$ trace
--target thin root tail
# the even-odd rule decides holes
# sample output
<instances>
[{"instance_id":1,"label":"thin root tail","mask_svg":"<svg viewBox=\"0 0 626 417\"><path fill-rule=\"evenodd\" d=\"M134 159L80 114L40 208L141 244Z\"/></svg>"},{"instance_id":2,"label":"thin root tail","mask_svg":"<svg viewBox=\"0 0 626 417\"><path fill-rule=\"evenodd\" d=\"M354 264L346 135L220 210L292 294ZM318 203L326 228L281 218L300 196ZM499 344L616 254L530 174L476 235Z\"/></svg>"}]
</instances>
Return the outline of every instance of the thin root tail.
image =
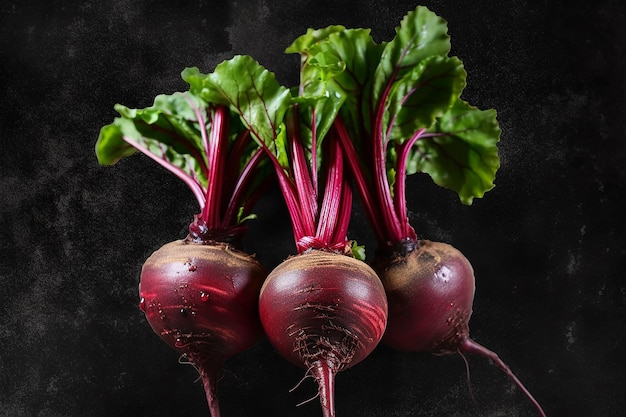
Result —
<instances>
[{"instance_id":1,"label":"thin root tail","mask_svg":"<svg viewBox=\"0 0 626 417\"><path fill-rule=\"evenodd\" d=\"M466 353L475 354L489 359L509 377L531 402L535 406L541 417L546 417L546 414L538 402L512 371L507 364L503 362L501 358L494 352L468 337L463 339L463 340L459 349L459 353Z\"/></svg>"},{"instance_id":2,"label":"thin root tail","mask_svg":"<svg viewBox=\"0 0 626 417\"><path fill-rule=\"evenodd\" d=\"M335 417L335 406L334 402L335 392L335 386L336 366L332 360L322 359L314 362L311 367L311 373L318 383L320 403L321 404L323 417Z\"/></svg>"},{"instance_id":3,"label":"thin root tail","mask_svg":"<svg viewBox=\"0 0 626 417\"><path fill-rule=\"evenodd\" d=\"M219 417L221 416L218 398L218 389L217 389L219 377L218 377L221 366L216 363L196 364L199 371L206 397L207 403L211 417Z\"/></svg>"}]
</instances>

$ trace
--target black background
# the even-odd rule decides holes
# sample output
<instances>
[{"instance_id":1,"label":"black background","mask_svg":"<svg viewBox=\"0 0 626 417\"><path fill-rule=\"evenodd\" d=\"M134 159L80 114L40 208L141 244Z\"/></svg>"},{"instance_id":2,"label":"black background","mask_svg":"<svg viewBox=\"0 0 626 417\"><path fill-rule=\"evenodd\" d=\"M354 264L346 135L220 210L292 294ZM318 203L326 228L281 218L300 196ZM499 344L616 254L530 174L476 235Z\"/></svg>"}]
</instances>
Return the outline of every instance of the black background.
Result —
<instances>
[{"instance_id":1,"label":"black background","mask_svg":"<svg viewBox=\"0 0 626 417\"><path fill-rule=\"evenodd\" d=\"M404 14L421 3L448 20L454 54L462 59L469 74L464 99L481 108L497 108L503 131L496 188L469 207L422 175L408 179L410 219L422 237L450 242L466 254L476 269L477 292L471 324L473 338L498 352L538 398L550 416L619 416L626 407L624 330L626 311L624 204L626 113L626 10L621 0L577 1L330 1L188 2L137 0L64 2L23 0L0 5L0 415L4 417L208 416L195 369L177 363L178 355L153 334L137 307L138 274L144 258L164 243L181 237L197 208L192 196L178 180L139 155L110 168L98 167L93 150L99 129L115 117L113 104L147 107L155 95L186 89L178 74L185 66L198 66L204 73L235 54L251 54L288 86L297 83L297 57L282 54L285 47L308 28L335 24L371 28L376 41L389 40ZM481 358L469 357L476 404L471 401L462 358L395 353L381 347L368 359L337 378L337 415L342 416L535 416L536 412L500 371ZM220 384L223 416L320 416L318 402L295 406L316 393L312 380L289 394L304 372L281 360L265 341L227 363ZM294 251L288 219L279 194L274 190L258 206L259 219L251 224L245 246L270 268ZM351 236L366 244L372 240L357 206Z\"/></svg>"}]
</instances>

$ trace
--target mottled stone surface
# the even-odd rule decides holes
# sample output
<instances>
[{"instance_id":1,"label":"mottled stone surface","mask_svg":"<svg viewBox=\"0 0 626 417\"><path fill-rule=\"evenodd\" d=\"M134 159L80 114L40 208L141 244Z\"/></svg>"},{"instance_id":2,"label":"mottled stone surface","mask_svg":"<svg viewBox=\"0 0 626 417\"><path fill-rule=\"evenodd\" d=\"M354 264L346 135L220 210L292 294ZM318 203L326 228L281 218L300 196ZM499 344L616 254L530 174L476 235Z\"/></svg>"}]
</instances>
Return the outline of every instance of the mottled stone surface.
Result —
<instances>
[{"instance_id":1,"label":"mottled stone surface","mask_svg":"<svg viewBox=\"0 0 626 417\"><path fill-rule=\"evenodd\" d=\"M196 209L193 197L180 182L143 157L131 158L114 167L98 167L93 150L100 127L113 119L115 102L138 108L149 105L155 95L185 89L179 72L188 65L207 71L235 54L250 54L271 70L284 85L297 82L297 57L283 55L283 49L307 28L338 24L371 28L376 41L390 39L401 18L417 2L345 1L116 1L3 1L0 7L0 393L0 417L180 417L208 415L194 368L177 363L178 356L153 334L137 307L138 274L143 260L160 245L182 236ZM410 178L408 186L411 219L421 236L454 244L472 260L477 274L477 293L471 327L474 338L498 352L540 400L551 417L619 416L626 405L624 329L626 312L624 221L626 106L626 8L614 0L534 2L530 1L422 1L448 21L454 54L462 58L469 74L465 98L480 108L497 108L503 132L500 148L502 161L495 189L469 208L422 176ZM470 400L462 358L400 354L381 348L365 361L337 378L337 415L367 417L468 416L535 416L532 407L499 371L480 358L469 357L476 405ZM316 393L311 379L289 394L304 373L281 360L265 342L227 363L220 386L223 416L320 416L318 403L294 406ZM259 219L251 227L246 246L268 265L275 265L294 250L281 198L275 191L259 204ZM355 237L368 244L363 212L355 212Z\"/></svg>"}]
</instances>

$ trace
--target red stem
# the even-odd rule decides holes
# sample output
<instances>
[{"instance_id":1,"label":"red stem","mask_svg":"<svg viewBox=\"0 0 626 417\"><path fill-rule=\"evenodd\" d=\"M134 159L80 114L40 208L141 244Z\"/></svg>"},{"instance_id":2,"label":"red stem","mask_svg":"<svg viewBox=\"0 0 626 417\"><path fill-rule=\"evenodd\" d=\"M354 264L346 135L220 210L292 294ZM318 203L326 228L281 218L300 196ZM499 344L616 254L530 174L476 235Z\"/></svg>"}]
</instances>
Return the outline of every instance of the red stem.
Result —
<instances>
[{"instance_id":1,"label":"red stem","mask_svg":"<svg viewBox=\"0 0 626 417\"><path fill-rule=\"evenodd\" d=\"M208 140L206 126L206 122L200 111L198 107L190 97L186 93L184 96L187 102L193 110L198 122L204 149L208 149ZM202 170L207 177L209 168L202 155L195 150L195 147L189 147L195 160L199 162ZM185 144L188 143L185 141L179 141Z\"/></svg>"},{"instance_id":2,"label":"red stem","mask_svg":"<svg viewBox=\"0 0 626 417\"><path fill-rule=\"evenodd\" d=\"M287 172L280 163L277 158L267 146L264 142L259 142L263 150L270 160L274 168L281 191L290 216L293 229L293 233L296 241L297 242L300 237L305 235L303 226L302 217L300 213L300 205L297 196L297 191L294 183Z\"/></svg>"},{"instance_id":3,"label":"red stem","mask_svg":"<svg viewBox=\"0 0 626 417\"><path fill-rule=\"evenodd\" d=\"M399 146L398 149L396 163L396 176L394 186L394 204L396 209L397 217L401 224L403 238L416 239L416 233L409 223L407 214L406 191L406 165L409 155L409 151L414 144L421 136L426 129L420 129L408 140Z\"/></svg>"},{"instance_id":4,"label":"red stem","mask_svg":"<svg viewBox=\"0 0 626 417\"><path fill-rule=\"evenodd\" d=\"M332 242L343 242L345 243L352 211L352 190L348 179L344 175L342 188L341 203L339 208L340 212L338 215L337 225L335 229L335 233L332 238Z\"/></svg>"},{"instance_id":5,"label":"red stem","mask_svg":"<svg viewBox=\"0 0 626 417\"><path fill-rule=\"evenodd\" d=\"M366 179L353 143L350 138L344 123L340 117L337 117L333 125L337 134L337 137L345 154L352 176L353 181L360 196L361 202L373 228L376 236L380 237L384 236L384 227L381 220L380 205L374 196L369 192L372 186Z\"/></svg>"},{"instance_id":6,"label":"red stem","mask_svg":"<svg viewBox=\"0 0 626 417\"><path fill-rule=\"evenodd\" d=\"M295 106L290 118L288 120L288 136L290 141L290 145L292 160L291 166L296 190L300 204L300 213L305 231L306 235L313 235L315 231L316 216L318 212L317 195L317 189L313 187L312 173L309 169L304 150L304 146L301 139L298 134L297 106Z\"/></svg>"},{"instance_id":7,"label":"red stem","mask_svg":"<svg viewBox=\"0 0 626 417\"><path fill-rule=\"evenodd\" d=\"M250 194L246 198L242 205L243 209L244 217L251 213L252 209L259 200L265 195L273 181L274 177L270 176L266 176L260 184L256 185Z\"/></svg>"},{"instance_id":8,"label":"red stem","mask_svg":"<svg viewBox=\"0 0 626 417\"><path fill-rule=\"evenodd\" d=\"M333 246L337 243L333 239L337 225L341 208L346 202L342 201L343 169L343 155L341 151L340 145L337 140L333 140L329 145L328 157L329 161L323 199L318 222L316 236L326 245ZM345 241L345 234L341 238L341 242ZM335 139L332 135L328 140Z\"/></svg>"},{"instance_id":9,"label":"red stem","mask_svg":"<svg viewBox=\"0 0 626 417\"><path fill-rule=\"evenodd\" d=\"M311 157L310 166L311 178L312 186L314 190L318 190L317 155L317 141L316 118L316 113L313 109L312 115L311 128L311 133L312 137L311 142Z\"/></svg>"},{"instance_id":10,"label":"red stem","mask_svg":"<svg viewBox=\"0 0 626 417\"><path fill-rule=\"evenodd\" d=\"M258 149L248 162L239 176L232 190L231 196L222 220L222 226L227 227L235 223L235 219L238 213L238 209L243 206L245 207L244 195L246 191L248 191L253 172L258 166L264 155L262 149Z\"/></svg>"},{"instance_id":11,"label":"red stem","mask_svg":"<svg viewBox=\"0 0 626 417\"><path fill-rule=\"evenodd\" d=\"M497 354L466 336L461 342L461 345L459 349L462 352L479 355L489 359L509 377L530 401L535 407L541 417L546 417L546 414L538 402L511 370L500 358Z\"/></svg>"},{"instance_id":12,"label":"red stem","mask_svg":"<svg viewBox=\"0 0 626 417\"><path fill-rule=\"evenodd\" d=\"M241 177L247 168L241 166L248 146L252 141L249 130L244 130L238 134L229 148L225 164L225 168L224 175L222 179L224 196L229 195L231 196L229 200L223 199L221 211L222 213L222 220L221 222L223 227L227 227L233 219L229 204L241 204L243 195L234 195L241 181ZM246 164L247 166L250 162L250 159ZM257 151L262 152L258 148Z\"/></svg>"},{"instance_id":13,"label":"red stem","mask_svg":"<svg viewBox=\"0 0 626 417\"><path fill-rule=\"evenodd\" d=\"M389 82L383 94L376 114L375 127L372 132L373 136L372 148L373 154L373 173L375 180L375 190L378 197L379 206L382 212L382 219L374 221L381 221L384 223L386 232L384 236L379 236L379 238L383 237L386 242L399 242L403 237L401 223L397 216L395 211L386 169L386 161L387 141L383 131L384 101L388 94L391 84Z\"/></svg>"},{"instance_id":14,"label":"red stem","mask_svg":"<svg viewBox=\"0 0 626 417\"><path fill-rule=\"evenodd\" d=\"M228 117L230 114L227 108L223 106L217 106L214 110L211 130L207 145L207 159L209 168L207 182L207 193L206 204L201 216L209 229L216 229L220 224L220 217L222 205L222 182L224 170L225 155L229 131L228 126Z\"/></svg>"},{"instance_id":15,"label":"red stem","mask_svg":"<svg viewBox=\"0 0 626 417\"><path fill-rule=\"evenodd\" d=\"M326 181L321 203L318 203L316 149L311 149L311 161L307 160L304 144L299 134L299 126L297 118L297 106L288 119L287 124L291 162L291 172L285 171L274 155L270 154L279 177L279 182L292 220L294 236L298 253L301 253L311 248L337 250L345 250L347 230L351 211L352 196L349 184L344 182L344 164L342 150L336 135L329 135L324 144L328 153L325 157ZM312 137L312 146L317 147L317 138ZM316 129L311 128L314 136Z\"/></svg>"}]
</instances>

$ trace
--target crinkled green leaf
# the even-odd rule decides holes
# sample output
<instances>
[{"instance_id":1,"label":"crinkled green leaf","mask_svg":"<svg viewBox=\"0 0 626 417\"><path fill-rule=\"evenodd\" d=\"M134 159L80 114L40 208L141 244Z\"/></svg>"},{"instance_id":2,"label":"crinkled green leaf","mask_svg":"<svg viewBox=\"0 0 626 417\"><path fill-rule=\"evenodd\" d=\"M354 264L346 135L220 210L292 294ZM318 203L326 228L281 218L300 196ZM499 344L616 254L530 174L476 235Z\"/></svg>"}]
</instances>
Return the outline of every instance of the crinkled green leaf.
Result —
<instances>
[{"instance_id":1,"label":"crinkled green leaf","mask_svg":"<svg viewBox=\"0 0 626 417\"><path fill-rule=\"evenodd\" d=\"M446 113L435 122L427 132L432 135L418 140L411 155L407 169L407 173L423 172L429 174L436 184L453 190L458 193L462 203L470 205L474 197L481 197L494 186L495 175L500 165L497 146L501 132L496 117L496 110L480 110L459 99Z\"/></svg>"},{"instance_id":2,"label":"crinkled green leaf","mask_svg":"<svg viewBox=\"0 0 626 417\"><path fill-rule=\"evenodd\" d=\"M444 114L453 103L457 100L465 86L466 74L461 61L455 57L432 56L421 61L410 70L406 71L395 81L386 101L382 128L388 141L396 141L401 143L413 136L415 132L431 125L436 118Z\"/></svg>"},{"instance_id":3,"label":"crinkled green leaf","mask_svg":"<svg viewBox=\"0 0 626 417\"><path fill-rule=\"evenodd\" d=\"M320 148L324 138L330 129L345 99L345 95L333 88L328 87L333 78L344 71L345 65L336 55L333 51L317 50L310 56L308 50L304 50L301 55L306 58L301 67L300 82L293 102L297 103L300 140L303 142L307 158L311 159L315 150L317 168L322 166L321 160L323 153ZM343 27L332 27L327 29L327 34L335 33L331 28L337 29ZM324 31L313 31L316 33Z\"/></svg>"},{"instance_id":4,"label":"crinkled green leaf","mask_svg":"<svg viewBox=\"0 0 626 417\"><path fill-rule=\"evenodd\" d=\"M301 53L307 58L301 67L300 82L293 102L298 103L302 126L307 134L304 139L307 147L311 144L306 142L310 139L314 118L317 139L319 144L330 128L339 110L345 99L345 95L340 91L329 86L333 79L345 71L345 63L331 50L317 49L311 55L307 49Z\"/></svg>"},{"instance_id":5,"label":"crinkled green leaf","mask_svg":"<svg viewBox=\"0 0 626 417\"><path fill-rule=\"evenodd\" d=\"M327 89L333 93L342 95L345 101L341 109L341 113L351 135L355 137L370 132L371 122L370 89L373 77L373 73L379 61L383 46L375 43L372 38L369 29L348 29L343 31L330 33L327 37L312 45L306 51L309 57L306 63L304 72L308 79L319 79L321 70L317 64L318 56L323 55L326 62L335 62L334 67L343 70L332 74L332 78L328 78ZM314 68L310 73L306 72L307 67Z\"/></svg>"},{"instance_id":6,"label":"crinkled green leaf","mask_svg":"<svg viewBox=\"0 0 626 417\"><path fill-rule=\"evenodd\" d=\"M375 74L372 91L372 100L375 104L382 99L387 86L399 77L402 77L405 71L410 71L423 60L433 56L447 56L450 50L450 39L447 33L447 23L440 17L425 7L419 5L415 10L411 11L404 17L396 31L395 37L385 45L380 61Z\"/></svg>"},{"instance_id":7,"label":"crinkled green leaf","mask_svg":"<svg viewBox=\"0 0 626 417\"><path fill-rule=\"evenodd\" d=\"M290 46L285 49L285 53L297 53L302 55L306 55L306 52L310 46L328 37L330 34L345 31L345 27L341 25L332 25L325 28L317 29L309 28L305 34L295 39Z\"/></svg>"},{"instance_id":8,"label":"crinkled green leaf","mask_svg":"<svg viewBox=\"0 0 626 417\"><path fill-rule=\"evenodd\" d=\"M197 68L188 68L183 73L183 79L190 84L190 90L210 102L228 105L234 113L238 114L243 124L252 134L254 138L267 146L283 163L287 163L284 146L284 127L283 118L291 102L291 95L288 89L280 85L273 74L252 58L246 55L239 55L218 65L212 74L201 74Z\"/></svg>"},{"instance_id":9,"label":"crinkled green leaf","mask_svg":"<svg viewBox=\"0 0 626 417\"><path fill-rule=\"evenodd\" d=\"M138 150L123 140L123 135L121 129L114 121L113 123L106 125L101 128L95 149L97 160L102 165L112 165L118 162L121 158L129 156L135 153Z\"/></svg>"},{"instance_id":10,"label":"crinkled green leaf","mask_svg":"<svg viewBox=\"0 0 626 417\"><path fill-rule=\"evenodd\" d=\"M175 167L180 168L190 176L196 178L202 186L206 186L206 175L201 167L201 163L206 163L197 115L193 112L194 107L203 111L206 107L203 102L185 93L176 93L169 95L160 95L156 97L152 106L141 109L132 109L120 104L115 105L115 109L122 116L115 119L113 123L102 128L96 144L96 155L100 163L104 165L114 164L120 159L136 152L136 146L130 143L128 139Z\"/></svg>"}]
</instances>

